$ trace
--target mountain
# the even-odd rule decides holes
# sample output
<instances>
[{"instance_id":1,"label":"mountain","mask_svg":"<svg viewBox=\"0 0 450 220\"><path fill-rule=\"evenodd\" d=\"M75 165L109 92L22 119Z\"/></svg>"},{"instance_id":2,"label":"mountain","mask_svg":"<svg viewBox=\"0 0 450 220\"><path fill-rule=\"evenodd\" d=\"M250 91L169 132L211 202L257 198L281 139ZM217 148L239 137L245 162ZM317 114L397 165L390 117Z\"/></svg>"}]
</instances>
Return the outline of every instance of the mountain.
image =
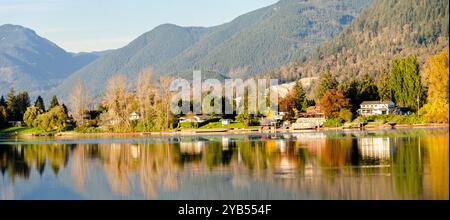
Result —
<instances>
[{"instance_id":1,"label":"mountain","mask_svg":"<svg viewBox=\"0 0 450 220\"><path fill-rule=\"evenodd\" d=\"M16 25L7 24L0 26L0 94L6 94L9 88L13 87L17 90L27 90L32 96L49 90L57 85L70 74L96 59L98 55L90 54L83 54L75 55L67 52L48 40L37 35L35 31Z\"/></svg>"},{"instance_id":2,"label":"mountain","mask_svg":"<svg viewBox=\"0 0 450 220\"><path fill-rule=\"evenodd\" d=\"M325 72L329 72L337 77L338 81L344 81L354 77L359 77L366 73L376 77L382 69L388 71L390 64L395 57L417 56L419 62L424 63L429 56L437 53L449 45L449 0L441 0L425 1L421 0L374 0L374 2L337 37L321 46L307 59L298 57L296 61L288 64L279 69L263 74L288 80L294 80L300 78L317 76Z\"/></svg>"},{"instance_id":3,"label":"mountain","mask_svg":"<svg viewBox=\"0 0 450 220\"><path fill-rule=\"evenodd\" d=\"M162 75L181 75L186 77L190 75L195 68L207 73L205 77L249 77L255 74L277 68L291 61L293 57L306 56L316 47L326 41L336 36L365 8L370 4L371 0L283 0L275 4L243 15L228 23L212 27L181 27L169 24L162 25L144 34L123 48L112 51L76 72L69 77L50 94L59 94L64 99L68 94L76 81L83 80L91 96L98 97L102 94L107 80L112 76L119 73L128 76L130 83L134 82L138 72L144 68L151 66L155 69L155 77Z\"/></svg>"}]
</instances>

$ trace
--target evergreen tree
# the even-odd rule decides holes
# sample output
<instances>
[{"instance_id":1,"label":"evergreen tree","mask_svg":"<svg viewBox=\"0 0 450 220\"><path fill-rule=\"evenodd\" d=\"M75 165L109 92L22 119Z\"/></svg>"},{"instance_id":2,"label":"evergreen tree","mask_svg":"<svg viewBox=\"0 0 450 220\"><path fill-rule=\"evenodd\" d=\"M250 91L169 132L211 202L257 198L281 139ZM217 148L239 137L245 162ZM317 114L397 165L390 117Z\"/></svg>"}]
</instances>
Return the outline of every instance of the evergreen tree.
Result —
<instances>
[{"instance_id":1,"label":"evergreen tree","mask_svg":"<svg viewBox=\"0 0 450 220\"><path fill-rule=\"evenodd\" d=\"M0 100L0 106L2 106L6 108L7 104L6 105L6 101L3 95L2 97L1 95Z\"/></svg>"},{"instance_id":2,"label":"evergreen tree","mask_svg":"<svg viewBox=\"0 0 450 220\"><path fill-rule=\"evenodd\" d=\"M375 101L379 100L378 88L377 87L373 79L367 74L363 76L363 77L359 84L358 93L360 100L365 101ZM361 103L357 103L358 105Z\"/></svg>"},{"instance_id":3,"label":"evergreen tree","mask_svg":"<svg viewBox=\"0 0 450 220\"><path fill-rule=\"evenodd\" d=\"M43 111L44 113L45 111L45 106L43 98L40 96L39 95L34 104L34 106L37 108Z\"/></svg>"},{"instance_id":4,"label":"evergreen tree","mask_svg":"<svg viewBox=\"0 0 450 220\"><path fill-rule=\"evenodd\" d=\"M298 80L295 85L293 89L293 92L295 100L295 108L298 109L302 109L302 104L303 106L304 101L306 98L306 93L304 89L300 80Z\"/></svg>"},{"instance_id":5,"label":"evergreen tree","mask_svg":"<svg viewBox=\"0 0 450 220\"><path fill-rule=\"evenodd\" d=\"M8 120L15 120L16 118L16 114L17 104L16 99L15 92L14 88L11 88L8 93L6 101L7 107Z\"/></svg>"},{"instance_id":6,"label":"evergreen tree","mask_svg":"<svg viewBox=\"0 0 450 220\"><path fill-rule=\"evenodd\" d=\"M415 56L407 58L403 59L397 59L393 61L389 78L389 83L393 100L399 107L407 108L413 110L418 110L419 105L421 106L424 102L426 96L425 95L424 90L421 84L421 81L419 73L419 65Z\"/></svg>"},{"instance_id":7,"label":"evergreen tree","mask_svg":"<svg viewBox=\"0 0 450 220\"><path fill-rule=\"evenodd\" d=\"M308 106L309 108L309 103L307 98L305 98L302 104L301 112L302 111L303 112L307 112Z\"/></svg>"},{"instance_id":8,"label":"evergreen tree","mask_svg":"<svg viewBox=\"0 0 450 220\"><path fill-rule=\"evenodd\" d=\"M15 120L17 121L21 121L23 120L23 116L26 111L29 106L30 108L30 98L28 94L28 92L20 92L16 97L16 105L17 103L16 112L16 116Z\"/></svg>"},{"instance_id":9,"label":"evergreen tree","mask_svg":"<svg viewBox=\"0 0 450 220\"><path fill-rule=\"evenodd\" d=\"M389 82L389 75L386 71L382 70L379 76L378 83L377 88L378 86L378 92L379 96L382 101L388 101L392 100Z\"/></svg>"},{"instance_id":10,"label":"evergreen tree","mask_svg":"<svg viewBox=\"0 0 450 220\"><path fill-rule=\"evenodd\" d=\"M59 106L59 102L56 95L54 95L51 100L50 105L48 110L50 110L55 107L58 106Z\"/></svg>"},{"instance_id":11,"label":"evergreen tree","mask_svg":"<svg viewBox=\"0 0 450 220\"><path fill-rule=\"evenodd\" d=\"M316 90L316 99L319 100L321 99L328 90L337 88L338 83L337 83L336 79L332 76L330 72L326 72L321 76L319 84Z\"/></svg>"}]
</instances>

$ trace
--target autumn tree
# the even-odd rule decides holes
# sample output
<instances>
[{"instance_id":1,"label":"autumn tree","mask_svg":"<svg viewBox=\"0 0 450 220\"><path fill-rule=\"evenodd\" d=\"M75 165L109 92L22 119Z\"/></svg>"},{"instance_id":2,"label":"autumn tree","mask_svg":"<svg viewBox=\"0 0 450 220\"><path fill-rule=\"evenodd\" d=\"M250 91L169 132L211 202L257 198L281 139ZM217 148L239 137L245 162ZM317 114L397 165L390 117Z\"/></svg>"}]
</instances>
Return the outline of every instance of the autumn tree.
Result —
<instances>
[{"instance_id":1,"label":"autumn tree","mask_svg":"<svg viewBox=\"0 0 450 220\"><path fill-rule=\"evenodd\" d=\"M343 93L336 89L331 89L326 92L321 100L320 99L319 105L321 109L324 113L327 118L338 118L342 109L347 109L351 107L350 102L350 101Z\"/></svg>"},{"instance_id":2,"label":"autumn tree","mask_svg":"<svg viewBox=\"0 0 450 220\"><path fill-rule=\"evenodd\" d=\"M428 81L428 91L427 104L421 109L421 113L425 118L428 122L445 123L449 123L449 49L447 48L439 54L435 56L430 57L424 71Z\"/></svg>"},{"instance_id":3,"label":"autumn tree","mask_svg":"<svg viewBox=\"0 0 450 220\"><path fill-rule=\"evenodd\" d=\"M152 80L153 74L153 69L150 67L143 69L139 74L136 85L136 94L139 112L144 130L149 131L153 130L158 129L159 124L158 123L158 118L157 113L162 112L158 107L158 98L155 87Z\"/></svg>"},{"instance_id":4,"label":"autumn tree","mask_svg":"<svg viewBox=\"0 0 450 220\"><path fill-rule=\"evenodd\" d=\"M87 97L83 83L80 79L75 84L70 94L69 99L70 107L72 116L78 126L83 125L85 122L85 116L88 110L88 97Z\"/></svg>"},{"instance_id":5,"label":"autumn tree","mask_svg":"<svg viewBox=\"0 0 450 220\"><path fill-rule=\"evenodd\" d=\"M103 103L106 107L109 110L101 115L101 120L104 125L112 125L113 129L117 131L132 131L132 124L129 118L131 113L136 109L136 99L134 95L130 93L127 87L127 78L123 75L115 75L108 81L104 96Z\"/></svg>"}]
</instances>

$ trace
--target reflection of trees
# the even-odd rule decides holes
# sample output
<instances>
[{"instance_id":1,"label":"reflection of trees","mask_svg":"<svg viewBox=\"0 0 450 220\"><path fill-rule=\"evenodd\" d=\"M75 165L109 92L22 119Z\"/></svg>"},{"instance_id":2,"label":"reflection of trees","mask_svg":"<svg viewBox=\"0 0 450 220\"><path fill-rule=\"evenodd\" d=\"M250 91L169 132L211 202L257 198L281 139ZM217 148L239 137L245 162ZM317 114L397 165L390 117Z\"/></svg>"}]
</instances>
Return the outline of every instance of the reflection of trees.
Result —
<instances>
[{"instance_id":1,"label":"reflection of trees","mask_svg":"<svg viewBox=\"0 0 450 220\"><path fill-rule=\"evenodd\" d=\"M34 167L42 176L47 162L48 161L55 175L58 175L59 170L67 164L69 155L69 148L67 145L55 144L49 145L31 145L9 146L0 148L0 164L3 174L6 170L12 181L14 181L16 176L28 178L31 168Z\"/></svg>"},{"instance_id":2,"label":"reflection of trees","mask_svg":"<svg viewBox=\"0 0 450 220\"><path fill-rule=\"evenodd\" d=\"M298 192L307 192L320 198L343 199L398 198L416 199L423 195L435 199L448 199L448 136L425 137L419 141L417 137L405 138L391 138L387 141L370 137L363 141L352 136L308 138L302 137L296 139L273 137L256 138L244 136L232 140L219 138L219 140L191 139L187 141L136 145L124 144L78 145L29 145L0 147L0 167L3 174L7 172L13 182L16 176L27 178L34 167L41 175L49 164L56 176L69 163L70 171L76 188L82 193L91 179L90 170L100 168L104 173L111 190L115 194L126 196L131 194L133 190L138 190L148 199L156 199L162 190L171 192L179 188L180 178L190 178L202 175L220 174L231 176L233 187L252 187L250 180L273 184L280 184L283 188ZM431 195L423 194L424 183L428 188ZM394 154L387 152L391 148L396 150ZM422 144L423 150L419 150L418 144ZM424 177L424 169L430 174Z\"/></svg>"},{"instance_id":3,"label":"reflection of trees","mask_svg":"<svg viewBox=\"0 0 450 220\"><path fill-rule=\"evenodd\" d=\"M431 199L449 200L449 136L438 136L436 137L427 137L421 138L421 143L427 153L428 167L429 173L429 177L424 180L429 186L427 187L431 189Z\"/></svg>"},{"instance_id":4,"label":"reflection of trees","mask_svg":"<svg viewBox=\"0 0 450 220\"><path fill-rule=\"evenodd\" d=\"M401 196L407 199L419 199L422 194L423 186L422 179L423 181L423 164L422 155L423 153L419 143L420 143L418 138L411 138L395 138L394 142L396 146L396 150L394 155L393 168L394 182L397 192L399 192Z\"/></svg>"}]
</instances>

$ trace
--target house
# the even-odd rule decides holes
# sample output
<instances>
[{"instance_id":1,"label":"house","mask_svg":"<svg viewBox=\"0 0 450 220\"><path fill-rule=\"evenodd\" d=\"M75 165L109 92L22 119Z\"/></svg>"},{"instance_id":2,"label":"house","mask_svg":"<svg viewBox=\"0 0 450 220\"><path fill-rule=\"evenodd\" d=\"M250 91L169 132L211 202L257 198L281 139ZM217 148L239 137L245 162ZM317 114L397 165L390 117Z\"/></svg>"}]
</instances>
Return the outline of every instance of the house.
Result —
<instances>
[{"instance_id":1,"label":"house","mask_svg":"<svg viewBox=\"0 0 450 220\"><path fill-rule=\"evenodd\" d=\"M180 123L186 123L184 122L193 123L202 123L211 119L211 117L207 116L193 116L191 117L180 117L179 120Z\"/></svg>"},{"instance_id":2,"label":"house","mask_svg":"<svg viewBox=\"0 0 450 220\"><path fill-rule=\"evenodd\" d=\"M391 101L365 101L360 105L360 109L358 110L358 114L363 116L380 115L386 115L395 114L397 110L395 103Z\"/></svg>"},{"instance_id":3,"label":"house","mask_svg":"<svg viewBox=\"0 0 450 220\"><path fill-rule=\"evenodd\" d=\"M229 119L224 119L221 121L222 125L229 125L234 122L232 121L234 120Z\"/></svg>"},{"instance_id":4,"label":"house","mask_svg":"<svg viewBox=\"0 0 450 220\"><path fill-rule=\"evenodd\" d=\"M308 107L306 113L300 113L300 118L324 118L325 116L325 115L321 110L319 106L310 106L312 107Z\"/></svg>"},{"instance_id":5,"label":"house","mask_svg":"<svg viewBox=\"0 0 450 220\"><path fill-rule=\"evenodd\" d=\"M136 121L140 119L140 115L138 113L134 112L130 115L130 121Z\"/></svg>"}]
</instances>

